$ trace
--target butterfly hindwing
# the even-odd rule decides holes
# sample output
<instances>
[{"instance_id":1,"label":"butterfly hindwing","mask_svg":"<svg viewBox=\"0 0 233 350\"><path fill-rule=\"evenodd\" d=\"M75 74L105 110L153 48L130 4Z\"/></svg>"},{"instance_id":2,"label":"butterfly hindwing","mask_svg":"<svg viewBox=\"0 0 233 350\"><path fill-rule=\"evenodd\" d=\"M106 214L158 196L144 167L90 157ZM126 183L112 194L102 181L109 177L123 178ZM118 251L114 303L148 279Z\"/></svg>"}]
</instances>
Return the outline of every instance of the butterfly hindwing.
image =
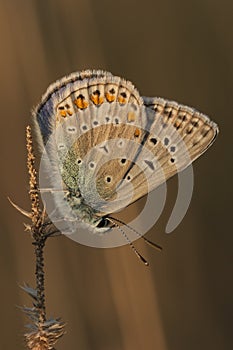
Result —
<instances>
[{"instance_id":1,"label":"butterfly hindwing","mask_svg":"<svg viewBox=\"0 0 233 350\"><path fill-rule=\"evenodd\" d=\"M126 174L132 186L127 191L127 182L124 183L121 190L126 199L131 197L131 203L142 197L150 191L154 189L178 172L184 169L204 152L213 142L218 132L218 126L206 116L192 108L170 101L159 98L144 98L144 102L146 107L143 111L143 117L148 119L145 125L147 135L143 129L145 137L141 139L141 147L136 148L138 153L134 164L131 163L130 169L128 168ZM140 121L136 121L137 126L140 127ZM115 161L115 166L117 169L117 164ZM133 190L133 195L129 192Z\"/></svg>"}]
</instances>

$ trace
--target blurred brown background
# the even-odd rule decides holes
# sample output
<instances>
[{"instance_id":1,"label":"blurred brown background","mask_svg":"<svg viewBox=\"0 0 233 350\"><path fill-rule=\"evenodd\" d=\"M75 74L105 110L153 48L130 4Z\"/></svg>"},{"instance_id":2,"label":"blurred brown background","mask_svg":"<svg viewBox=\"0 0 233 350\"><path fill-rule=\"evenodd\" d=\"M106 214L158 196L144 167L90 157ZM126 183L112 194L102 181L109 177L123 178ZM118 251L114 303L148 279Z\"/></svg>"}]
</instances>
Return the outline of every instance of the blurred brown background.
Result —
<instances>
[{"instance_id":1,"label":"blurred brown background","mask_svg":"<svg viewBox=\"0 0 233 350\"><path fill-rule=\"evenodd\" d=\"M0 68L1 84L0 88L1 108L1 209L0 262L1 280L0 349L23 349L23 326L27 321L15 305L31 305L31 301L17 285L25 282L34 285L34 257L30 237L24 230L22 223L25 219L11 207L7 200L7 195L25 209L29 208L25 143L25 126L31 122L30 111L50 83L68 73L86 68L102 68L131 80L143 95L166 97L193 106L211 116L220 126L220 134L215 144L194 164L195 188L191 204L182 224L170 235L166 235L164 231L176 197L176 177L168 183L168 197L166 207L159 221L148 234L149 238L163 246L164 251L160 254L138 240L137 247L150 261L150 267L146 268L141 264L128 246L108 250L96 249L80 245L64 237L52 238L46 246L46 283L48 316L61 316L67 323L67 333L57 344L56 349L133 350L145 349L172 350L232 349L232 242L232 147L233 105L232 91L233 73L233 27L232 23L233 5L232 0L162 0L125 1L65 0L0 0L0 37L1 43Z\"/></svg>"}]
</instances>

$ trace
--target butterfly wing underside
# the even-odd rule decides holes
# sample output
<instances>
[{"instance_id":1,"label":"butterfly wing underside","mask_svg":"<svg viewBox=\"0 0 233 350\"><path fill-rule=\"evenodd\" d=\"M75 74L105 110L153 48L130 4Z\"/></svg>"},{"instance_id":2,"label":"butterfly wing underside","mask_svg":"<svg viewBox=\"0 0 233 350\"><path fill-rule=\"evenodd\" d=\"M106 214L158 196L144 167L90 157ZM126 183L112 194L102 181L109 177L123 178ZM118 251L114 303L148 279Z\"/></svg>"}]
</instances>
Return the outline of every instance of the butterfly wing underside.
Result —
<instances>
[{"instance_id":1,"label":"butterfly wing underside","mask_svg":"<svg viewBox=\"0 0 233 350\"><path fill-rule=\"evenodd\" d=\"M121 209L142 197L178 172L184 169L204 152L213 142L218 132L217 125L206 116L193 109L165 99L141 97L132 84L122 79L100 71L89 71L70 76L63 80L63 86L50 88L42 103L35 113L39 127L43 129L43 143L46 144L49 138L52 138L54 163L59 169L65 189L81 195L86 204L94 208L97 215L102 216Z\"/></svg>"},{"instance_id":2,"label":"butterfly wing underside","mask_svg":"<svg viewBox=\"0 0 233 350\"><path fill-rule=\"evenodd\" d=\"M127 181L121 183L121 193L120 198L129 198L131 203L142 197L157 187L172 176L184 169L210 147L217 135L218 131L218 126L206 116L199 112L186 106L170 101L159 98L144 98L144 106L141 117L147 119L147 124L144 124L144 130L140 130L140 123L136 121L137 135L141 132L141 136L138 135L139 145L135 145L135 152L136 156L133 163L130 159L122 165L120 160L114 160L105 166L105 173L112 177L117 177L117 173L125 180L129 179L131 188L129 188ZM97 176L97 183L100 184L99 188L99 192L102 197L105 197L105 190L103 172ZM109 185L110 193L115 194L115 189L116 183ZM119 211L120 202L116 202L113 207ZM108 205L103 205L102 210L108 213ZM120 168L125 167L124 171Z\"/></svg>"}]
</instances>

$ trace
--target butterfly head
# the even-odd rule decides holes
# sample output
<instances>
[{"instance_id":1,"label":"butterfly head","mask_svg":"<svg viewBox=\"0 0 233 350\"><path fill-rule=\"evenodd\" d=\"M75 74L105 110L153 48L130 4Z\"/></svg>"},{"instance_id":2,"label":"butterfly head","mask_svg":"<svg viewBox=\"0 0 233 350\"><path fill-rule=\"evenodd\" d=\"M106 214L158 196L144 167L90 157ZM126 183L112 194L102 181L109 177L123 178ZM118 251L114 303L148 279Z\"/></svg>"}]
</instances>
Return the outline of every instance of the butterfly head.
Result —
<instances>
[{"instance_id":1,"label":"butterfly head","mask_svg":"<svg viewBox=\"0 0 233 350\"><path fill-rule=\"evenodd\" d=\"M99 219L100 220L96 222L95 231L99 232L103 232L102 233L110 230L113 226L112 222L107 218L109 217L102 217Z\"/></svg>"}]
</instances>

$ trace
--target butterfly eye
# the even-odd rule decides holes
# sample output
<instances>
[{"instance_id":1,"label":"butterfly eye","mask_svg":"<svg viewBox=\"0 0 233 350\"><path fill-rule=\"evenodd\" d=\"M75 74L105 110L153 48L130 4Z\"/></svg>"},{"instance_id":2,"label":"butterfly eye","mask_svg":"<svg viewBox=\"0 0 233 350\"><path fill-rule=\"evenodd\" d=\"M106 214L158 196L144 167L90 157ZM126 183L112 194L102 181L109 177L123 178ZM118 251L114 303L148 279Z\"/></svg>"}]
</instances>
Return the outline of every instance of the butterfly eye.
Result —
<instances>
[{"instance_id":1,"label":"butterfly eye","mask_svg":"<svg viewBox=\"0 0 233 350\"><path fill-rule=\"evenodd\" d=\"M88 129L87 125L82 125L82 130L84 130L84 131Z\"/></svg>"},{"instance_id":2,"label":"butterfly eye","mask_svg":"<svg viewBox=\"0 0 233 350\"><path fill-rule=\"evenodd\" d=\"M80 165L82 162L81 158L80 160L79 158L77 161L77 165L78 163Z\"/></svg>"},{"instance_id":3,"label":"butterfly eye","mask_svg":"<svg viewBox=\"0 0 233 350\"><path fill-rule=\"evenodd\" d=\"M175 152L176 148L175 146L171 146L170 149L171 152Z\"/></svg>"},{"instance_id":4,"label":"butterfly eye","mask_svg":"<svg viewBox=\"0 0 233 350\"><path fill-rule=\"evenodd\" d=\"M171 158L170 161L171 163L175 163L175 158Z\"/></svg>"},{"instance_id":5,"label":"butterfly eye","mask_svg":"<svg viewBox=\"0 0 233 350\"><path fill-rule=\"evenodd\" d=\"M129 174L126 179L128 181L132 180L131 179L131 176Z\"/></svg>"},{"instance_id":6,"label":"butterfly eye","mask_svg":"<svg viewBox=\"0 0 233 350\"><path fill-rule=\"evenodd\" d=\"M170 141L166 136L164 140L164 144L166 147L169 143Z\"/></svg>"},{"instance_id":7,"label":"butterfly eye","mask_svg":"<svg viewBox=\"0 0 233 350\"><path fill-rule=\"evenodd\" d=\"M93 122L93 126L97 126L99 124L98 121L94 120Z\"/></svg>"},{"instance_id":8,"label":"butterfly eye","mask_svg":"<svg viewBox=\"0 0 233 350\"><path fill-rule=\"evenodd\" d=\"M99 228L107 227L109 224L110 223L108 219L106 218L101 218L101 219L98 223L96 227Z\"/></svg>"}]
</instances>

